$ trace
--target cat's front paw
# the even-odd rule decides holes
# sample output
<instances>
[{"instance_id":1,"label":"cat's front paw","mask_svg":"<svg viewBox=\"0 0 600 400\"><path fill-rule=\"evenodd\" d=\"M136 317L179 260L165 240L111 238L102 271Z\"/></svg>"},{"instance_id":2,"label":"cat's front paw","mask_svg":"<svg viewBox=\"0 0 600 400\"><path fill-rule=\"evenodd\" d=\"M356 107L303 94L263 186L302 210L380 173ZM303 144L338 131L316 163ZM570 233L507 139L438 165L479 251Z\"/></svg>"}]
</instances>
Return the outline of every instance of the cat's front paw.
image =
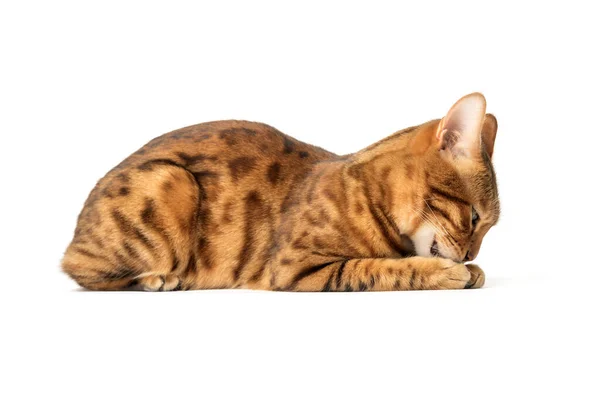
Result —
<instances>
[{"instance_id":1,"label":"cat's front paw","mask_svg":"<svg viewBox=\"0 0 600 400\"><path fill-rule=\"evenodd\" d=\"M457 263L449 259L439 258L433 258L434 268L432 272L429 276L431 288L444 289L464 289L468 284L471 278L471 273L465 264Z\"/></svg>"},{"instance_id":2,"label":"cat's front paw","mask_svg":"<svg viewBox=\"0 0 600 400\"><path fill-rule=\"evenodd\" d=\"M471 289L481 288L485 283L485 273L478 265L472 264L465 265L469 271L471 275L469 281L465 287L466 289L473 288Z\"/></svg>"}]
</instances>

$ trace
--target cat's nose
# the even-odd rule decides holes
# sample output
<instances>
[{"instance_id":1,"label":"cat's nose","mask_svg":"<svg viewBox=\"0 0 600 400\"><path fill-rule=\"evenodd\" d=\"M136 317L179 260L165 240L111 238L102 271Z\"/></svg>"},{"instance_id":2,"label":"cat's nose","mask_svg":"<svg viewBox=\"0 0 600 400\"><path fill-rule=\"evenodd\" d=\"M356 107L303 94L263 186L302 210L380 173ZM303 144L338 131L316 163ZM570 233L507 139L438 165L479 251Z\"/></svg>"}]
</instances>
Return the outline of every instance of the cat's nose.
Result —
<instances>
[{"instance_id":1,"label":"cat's nose","mask_svg":"<svg viewBox=\"0 0 600 400\"><path fill-rule=\"evenodd\" d=\"M473 259L471 251L468 251L464 259L463 258L463 262L472 261L474 258Z\"/></svg>"}]
</instances>

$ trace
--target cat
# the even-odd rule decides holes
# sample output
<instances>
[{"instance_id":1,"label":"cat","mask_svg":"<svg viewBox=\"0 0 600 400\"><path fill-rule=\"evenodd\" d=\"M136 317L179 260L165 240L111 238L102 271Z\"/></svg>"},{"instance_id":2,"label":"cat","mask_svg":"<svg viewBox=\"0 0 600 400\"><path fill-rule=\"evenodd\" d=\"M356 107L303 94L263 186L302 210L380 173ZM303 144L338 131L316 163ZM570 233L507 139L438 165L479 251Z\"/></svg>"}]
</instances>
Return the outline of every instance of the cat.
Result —
<instances>
[{"instance_id":1,"label":"cat","mask_svg":"<svg viewBox=\"0 0 600 400\"><path fill-rule=\"evenodd\" d=\"M482 94L474 93L457 100L445 117L399 131L356 153L342 156L296 140L263 123L230 120L205 123L177 130L154 139L109 172L92 190L79 216L74 236L62 259L62 269L82 287L93 290L115 290L133 288L154 291L230 288L243 288L286 291L371 291L480 288L486 279L481 267L467 263L476 257L485 234L498 220L500 212L496 179L491 161L498 124L494 116L486 113L486 101Z\"/></svg>"}]
</instances>

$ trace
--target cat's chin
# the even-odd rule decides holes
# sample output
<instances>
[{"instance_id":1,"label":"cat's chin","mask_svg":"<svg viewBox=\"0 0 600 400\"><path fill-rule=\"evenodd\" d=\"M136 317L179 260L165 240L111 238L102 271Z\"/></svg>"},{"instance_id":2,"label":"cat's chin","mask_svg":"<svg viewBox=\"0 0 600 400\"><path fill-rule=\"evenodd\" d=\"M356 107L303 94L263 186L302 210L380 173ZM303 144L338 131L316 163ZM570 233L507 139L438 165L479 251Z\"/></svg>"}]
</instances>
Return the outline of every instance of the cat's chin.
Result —
<instances>
[{"instance_id":1,"label":"cat's chin","mask_svg":"<svg viewBox=\"0 0 600 400\"><path fill-rule=\"evenodd\" d=\"M432 257L433 255L432 250L431 252L433 246L436 242L435 237L435 229L430 225L424 222L415 232L410 238L413 242L416 253L418 256L427 257Z\"/></svg>"}]
</instances>

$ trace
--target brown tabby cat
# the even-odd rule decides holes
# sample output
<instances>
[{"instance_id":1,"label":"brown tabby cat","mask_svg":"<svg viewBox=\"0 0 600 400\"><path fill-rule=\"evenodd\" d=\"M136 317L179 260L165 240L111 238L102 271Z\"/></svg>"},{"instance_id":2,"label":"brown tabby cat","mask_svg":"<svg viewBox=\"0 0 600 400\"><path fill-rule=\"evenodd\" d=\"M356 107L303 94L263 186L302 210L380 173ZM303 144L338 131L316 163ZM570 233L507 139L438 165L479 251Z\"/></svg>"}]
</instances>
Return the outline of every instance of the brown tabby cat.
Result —
<instances>
[{"instance_id":1,"label":"brown tabby cat","mask_svg":"<svg viewBox=\"0 0 600 400\"><path fill-rule=\"evenodd\" d=\"M463 263L475 259L484 236L499 218L499 203L494 171L491 162L497 127L496 117L485 113L486 104L483 95L476 93L461 98L444 118L402 130L354 154L340 156L296 140L265 124L241 121L219 121L188 127L157 137L112 170L94 187L79 217L75 235L63 258L62 269L86 289L114 290L137 286L149 291L215 288L245 288L294 291L341 291L478 288L484 284L484 273L478 266Z\"/></svg>"}]
</instances>

